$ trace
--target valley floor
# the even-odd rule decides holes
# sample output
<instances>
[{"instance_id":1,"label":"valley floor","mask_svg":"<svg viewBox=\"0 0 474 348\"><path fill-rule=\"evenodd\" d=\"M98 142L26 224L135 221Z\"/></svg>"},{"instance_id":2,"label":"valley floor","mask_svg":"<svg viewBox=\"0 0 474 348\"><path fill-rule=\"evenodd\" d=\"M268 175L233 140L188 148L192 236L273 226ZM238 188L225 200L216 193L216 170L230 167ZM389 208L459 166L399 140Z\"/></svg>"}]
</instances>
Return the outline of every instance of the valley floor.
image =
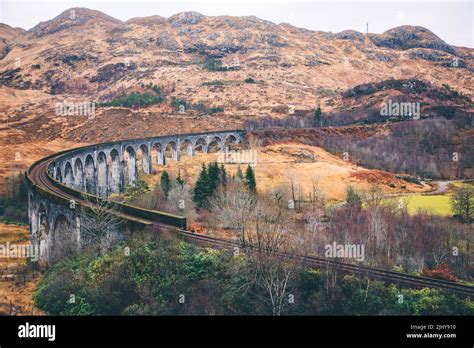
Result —
<instances>
[{"instance_id":1,"label":"valley floor","mask_svg":"<svg viewBox=\"0 0 474 348\"><path fill-rule=\"evenodd\" d=\"M337 203L344 200L348 185L360 190L365 190L374 185L380 188L387 194L424 193L433 190L433 186L427 185L422 186L402 181L396 178L394 174L388 172L363 168L330 153L319 147L296 143L279 143L255 149L256 166L254 167L258 189L264 192L283 185L288 185L293 182L296 189L301 191L301 196L306 197L310 192L314 183L325 192L329 203ZM207 163L220 160L217 153L202 154L200 153L193 157L182 155L180 162L173 162L168 157L166 167L155 167L157 175L147 175L143 177L151 188L159 181L159 176L164 168L175 177L179 171L185 181L193 186L203 163ZM244 171L248 164L224 163L227 172L234 176L239 166Z\"/></svg>"}]
</instances>

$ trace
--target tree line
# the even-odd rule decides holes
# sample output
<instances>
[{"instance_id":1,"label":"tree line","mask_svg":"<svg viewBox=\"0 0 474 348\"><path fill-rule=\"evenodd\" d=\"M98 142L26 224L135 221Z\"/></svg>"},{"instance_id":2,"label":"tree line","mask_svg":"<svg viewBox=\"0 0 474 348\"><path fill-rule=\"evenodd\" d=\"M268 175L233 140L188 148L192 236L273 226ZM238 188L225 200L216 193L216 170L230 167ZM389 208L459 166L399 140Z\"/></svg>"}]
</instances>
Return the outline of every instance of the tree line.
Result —
<instances>
[{"instance_id":1,"label":"tree line","mask_svg":"<svg viewBox=\"0 0 474 348\"><path fill-rule=\"evenodd\" d=\"M344 275L330 269L296 268L287 281L284 295L271 298L265 281L254 276L261 270L254 269L253 261L247 254L230 251L197 247L175 239L142 233L134 236L125 246L118 247L100 256L86 254L73 258L66 258L49 269L40 282L34 294L35 304L47 313L54 315L273 315L474 315L474 305L472 301L434 289L409 289L353 275Z\"/></svg>"}]
</instances>

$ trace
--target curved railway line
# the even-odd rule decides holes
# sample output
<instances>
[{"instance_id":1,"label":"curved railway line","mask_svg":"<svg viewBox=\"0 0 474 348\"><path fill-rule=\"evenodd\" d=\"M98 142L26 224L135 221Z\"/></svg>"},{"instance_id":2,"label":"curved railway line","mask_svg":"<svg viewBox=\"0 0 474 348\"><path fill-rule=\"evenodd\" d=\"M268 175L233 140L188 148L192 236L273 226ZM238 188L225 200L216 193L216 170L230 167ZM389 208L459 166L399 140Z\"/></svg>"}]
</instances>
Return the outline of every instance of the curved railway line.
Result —
<instances>
[{"instance_id":1,"label":"curved railway line","mask_svg":"<svg viewBox=\"0 0 474 348\"><path fill-rule=\"evenodd\" d=\"M437 279L400 273L392 271L337 261L309 255L285 254L284 256L312 267L329 268L340 271L354 274L363 275L375 279L403 284L415 287L426 287L435 288L465 296L474 297L474 287L468 285ZM67 203L73 200L80 205L89 206L91 202L71 194L62 189L60 185L48 174L48 165L65 153L60 153L36 162L32 165L26 174L28 182L40 190L63 200ZM185 239L192 243L199 245L221 248L232 248L239 247L239 244L235 241L213 237L195 233L185 229L136 216L119 211L119 213L122 218L132 221L137 221L142 224L157 228L164 228L176 231Z\"/></svg>"}]
</instances>

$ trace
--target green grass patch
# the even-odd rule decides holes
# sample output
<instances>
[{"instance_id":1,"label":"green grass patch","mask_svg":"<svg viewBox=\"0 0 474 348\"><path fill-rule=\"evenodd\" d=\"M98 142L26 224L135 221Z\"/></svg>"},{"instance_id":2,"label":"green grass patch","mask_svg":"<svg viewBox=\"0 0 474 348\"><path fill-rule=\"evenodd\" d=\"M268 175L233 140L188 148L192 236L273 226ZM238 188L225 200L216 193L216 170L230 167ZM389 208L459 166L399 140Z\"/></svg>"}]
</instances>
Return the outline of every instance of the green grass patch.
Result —
<instances>
[{"instance_id":1,"label":"green grass patch","mask_svg":"<svg viewBox=\"0 0 474 348\"><path fill-rule=\"evenodd\" d=\"M451 216L454 214L451 207L450 202L451 195L418 195L412 195L395 198L391 198L403 203L406 198L408 205L408 210L409 214L415 214L420 211L425 211L436 215L443 216Z\"/></svg>"},{"instance_id":2,"label":"green grass patch","mask_svg":"<svg viewBox=\"0 0 474 348\"><path fill-rule=\"evenodd\" d=\"M474 182L470 181L465 181L463 182L454 182L453 185L458 188L464 187L464 188L468 187L472 187L474 186Z\"/></svg>"}]
</instances>

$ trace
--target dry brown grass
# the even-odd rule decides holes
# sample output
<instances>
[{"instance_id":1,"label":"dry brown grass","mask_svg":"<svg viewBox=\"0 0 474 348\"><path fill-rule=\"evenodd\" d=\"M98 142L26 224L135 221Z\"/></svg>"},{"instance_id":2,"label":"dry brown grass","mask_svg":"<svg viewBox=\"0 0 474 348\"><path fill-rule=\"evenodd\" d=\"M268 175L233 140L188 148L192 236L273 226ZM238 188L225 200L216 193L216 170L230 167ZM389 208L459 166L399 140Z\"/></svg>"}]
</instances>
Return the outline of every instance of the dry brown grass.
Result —
<instances>
[{"instance_id":1,"label":"dry brown grass","mask_svg":"<svg viewBox=\"0 0 474 348\"><path fill-rule=\"evenodd\" d=\"M0 270L1 274L0 283L0 315L10 315L13 307L18 315L43 315L42 311L35 307L33 303L32 295L36 286L40 279L41 275L37 272L32 279L23 280L22 276L14 277L25 268L26 260L23 258L0 258ZM28 227L9 224L0 223L0 244L5 245L7 242L19 244L25 244L29 243L29 238Z\"/></svg>"}]
</instances>

